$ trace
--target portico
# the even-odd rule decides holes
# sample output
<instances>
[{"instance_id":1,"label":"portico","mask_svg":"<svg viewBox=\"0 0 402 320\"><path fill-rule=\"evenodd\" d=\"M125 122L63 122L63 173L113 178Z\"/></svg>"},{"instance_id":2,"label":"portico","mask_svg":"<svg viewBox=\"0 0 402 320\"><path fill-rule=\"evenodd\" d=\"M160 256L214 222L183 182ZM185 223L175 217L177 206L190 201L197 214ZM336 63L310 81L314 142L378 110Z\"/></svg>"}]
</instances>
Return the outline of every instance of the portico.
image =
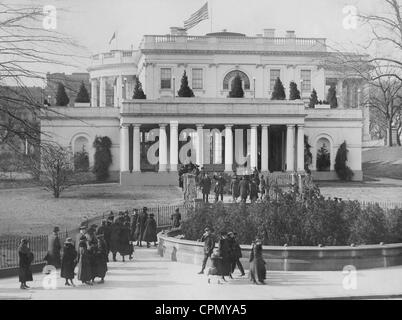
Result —
<instances>
[{"instance_id":1,"label":"portico","mask_svg":"<svg viewBox=\"0 0 402 320\"><path fill-rule=\"evenodd\" d=\"M141 174L158 174L162 182L177 184L178 165L193 162L209 171L222 171L241 174L250 172L256 167L261 173L267 173L270 167L283 169L274 171L304 172L304 106L302 102L286 101L274 101L263 99L255 100L243 99L239 101L235 99L166 99L156 101L124 101L121 112L120 139L120 156L121 180L128 184L135 184ZM286 140L282 139L275 139L274 131L286 136ZM278 151L283 154L279 157L270 157L269 153ZM278 162L273 166L270 161Z\"/></svg>"}]
</instances>

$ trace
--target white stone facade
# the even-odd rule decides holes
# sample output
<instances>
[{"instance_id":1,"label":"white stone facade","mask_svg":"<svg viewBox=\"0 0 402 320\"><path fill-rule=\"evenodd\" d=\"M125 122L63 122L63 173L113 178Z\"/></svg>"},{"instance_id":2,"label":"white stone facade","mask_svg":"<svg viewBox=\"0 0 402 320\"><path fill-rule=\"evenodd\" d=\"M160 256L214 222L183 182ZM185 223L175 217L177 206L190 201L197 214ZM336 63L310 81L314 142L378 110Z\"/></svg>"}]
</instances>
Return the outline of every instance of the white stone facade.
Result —
<instances>
[{"instance_id":1,"label":"white stone facade","mask_svg":"<svg viewBox=\"0 0 402 320\"><path fill-rule=\"evenodd\" d=\"M262 172L275 171L304 172L304 135L307 135L313 156L312 172L317 179L337 179L333 170L336 151L345 140L350 153L348 164L355 173L354 179L361 180L361 150L363 133L367 135L367 121L363 121L363 110L359 106L359 96L365 88L361 83L353 82L332 70L325 70L323 60L328 54L324 39L310 39L296 38L290 32L286 38L212 35L204 36L144 36L138 50L114 51L93 56L92 64L89 68L91 83L91 108L65 108L60 112L67 114L68 118L49 114L42 121L42 128L58 142L74 151L87 141L91 165L93 160L92 143L96 135L108 135L112 141L113 171L120 171L122 184L177 184L178 165L191 161L214 171L232 172L244 167L251 169L256 167ZM296 82L304 100L292 101L270 101L272 83L276 76L280 77L288 97L290 80ZM330 83L337 85L338 109L306 108L313 87L317 92L319 100L324 100ZM327 146L331 161L329 171L315 172L317 151L323 143ZM245 94L244 98L227 98L234 75L241 72ZM184 70L188 74L189 86L193 88L195 98L176 98ZM135 78L139 77L148 100L132 100Z\"/></svg>"}]
</instances>

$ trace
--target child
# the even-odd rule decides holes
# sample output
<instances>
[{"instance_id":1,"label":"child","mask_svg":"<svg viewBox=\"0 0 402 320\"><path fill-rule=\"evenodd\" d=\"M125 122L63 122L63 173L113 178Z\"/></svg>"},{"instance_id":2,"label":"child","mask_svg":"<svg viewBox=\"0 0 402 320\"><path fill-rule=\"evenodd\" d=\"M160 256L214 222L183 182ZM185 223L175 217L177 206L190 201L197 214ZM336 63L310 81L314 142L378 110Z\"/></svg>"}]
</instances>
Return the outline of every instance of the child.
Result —
<instances>
[{"instance_id":1,"label":"child","mask_svg":"<svg viewBox=\"0 0 402 320\"><path fill-rule=\"evenodd\" d=\"M212 252L211 259L212 265L208 270L207 274L208 278L208 282L210 285L212 276L216 276L217 280L217 284L221 284L220 279L220 278L222 274L222 265L221 267L222 262L222 258L220 257L218 249L214 249L213 254Z\"/></svg>"}]
</instances>

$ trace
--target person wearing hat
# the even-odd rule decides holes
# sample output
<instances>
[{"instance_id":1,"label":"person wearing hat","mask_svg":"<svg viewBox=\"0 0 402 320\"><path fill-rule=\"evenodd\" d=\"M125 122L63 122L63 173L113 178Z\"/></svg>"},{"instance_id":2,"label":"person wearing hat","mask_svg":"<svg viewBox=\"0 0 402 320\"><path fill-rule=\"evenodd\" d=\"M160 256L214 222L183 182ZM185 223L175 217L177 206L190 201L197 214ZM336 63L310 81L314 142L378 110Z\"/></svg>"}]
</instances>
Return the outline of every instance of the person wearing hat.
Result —
<instances>
[{"instance_id":1,"label":"person wearing hat","mask_svg":"<svg viewBox=\"0 0 402 320\"><path fill-rule=\"evenodd\" d=\"M78 263L78 270L77 277L83 284L92 285L91 280L92 282L93 276L92 270L91 267L91 259L89 251L88 252L87 241L84 239L79 242Z\"/></svg>"},{"instance_id":2,"label":"person wearing hat","mask_svg":"<svg viewBox=\"0 0 402 320\"><path fill-rule=\"evenodd\" d=\"M214 191L215 195L215 202L218 202L220 196L220 200L223 201L223 195L224 191L225 181L222 175L221 174L217 177L215 177L216 182L215 185Z\"/></svg>"},{"instance_id":3,"label":"person wearing hat","mask_svg":"<svg viewBox=\"0 0 402 320\"><path fill-rule=\"evenodd\" d=\"M130 239L132 242L136 241L136 235L135 233L139 216L138 209L133 209L133 212L131 217L130 226Z\"/></svg>"},{"instance_id":4,"label":"person wearing hat","mask_svg":"<svg viewBox=\"0 0 402 320\"><path fill-rule=\"evenodd\" d=\"M233 258L231 264L231 273L233 273L237 265L241 273L241 277L245 275L244 269L240 261L240 259L242 256L241 248L236 238L236 233L232 232L228 232L228 238L229 244L231 248L232 258Z\"/></svg>"},{"instance_id":5,"label":"person wearing hat","mask_svg":"<svg viewBox=\"0 0 402 320\"><path fill-rule=\"evenodd\" d=\"M215 241L214 237L211 232L210 228L207 227L204 229L204 233L199 241L204 242L204 256L202 264L202 268L199 274L203 274L207 263L208 258L210 257L212 253L215 246Z\"/></svg>"},{"instance_id":6,"label":"person wearing hat","mask_svg":"<svg viewBox=\"0 0 402 320\"><path fill-rule=\"evenodd\" d=\"M107 219L109 221L110 221L112 224L114 220L114 216L113 211L110 211L110 212Z\"/></svg>"},{"instance_id":7,"label":"person wearing hat","mask_svg":"<svg viewBox=\"0 0 402 320\"><path fill-rule=\"evenodd\" d=\"M148 218L146 224L144 232L144 242L145 240L147 244L147 248L151 247L150 246L150 242L154 242L154 246L156 246L157 236L157 227L156 222L154 218L154 214L151 213Z\"/></svg>"},{"instance_id":8,"label":"person wearing hat","mask_svg":"<svg viewBox=\"0 0 402 320\"><path fill-rule=\"evenodd\" d=\"M30 287L25 283L28 281L33 281L32 273L31 268L31 264L34 258L33 254L30 249L28 245L28 241L26 239L22 239L18 248L19 262L19 282L21 283L20 288L21 289L27 289Z\"/></svg>"},{"instance_id":9,"label":"person wearing hat","mask_svg":"<svg viewBox=\"0 0 402 320\"><path fill-rule=\"evenodd\" d=\"M200 186L203 196L203 202L209 203L209 196L211 189L212 182L211 179L207 173L205 173L202 177L200 182Z\"/></svg>"},{"instance_id":10,"label":"person wearing hat","mask_svg":"<svg viewBox=\"0 0 402 320\"><path fill-rule=\"evenodd\" d=\"M125 256L128 255L130 260L132 259L132 247L130 244L130 224L129 222L125 222L122 219L122 223L119 236L119 240L118 251L122 258L123 263L125 260Z\"/></svg>"},{"instance_id":11,"label":"person wearing hat","mask_svg":"<svg viewBox=\"0 0 402 320\"><path fill-rule=\"evenodd\" d=\"M65 286L71 286L69 285L75 286L73 282L74 276L75 276L74 271L75 267L77 263L77 252L75 249L73 242L71 238L67 238L64 244L63 250L63 254L61 264L61 277L66 279L65 280ZM69 282L70 280L71 284Z\"/></svg>"},{"instance_id":12,"label":"person wearing hat","mask_svg":"<svg viewBox=\"0 0 402 320\"><path fill-rule=\"evenodd\" d=\"M100 235L101 233L104 237L104 240L106 248L106 258L108 263L108 257L110 245L111 233L111 226L108 222L107 220L103 219L101 223L101 226L97 229L96 234L96 235Z\"/></svg>"},{"instance_id":13,"label":"person wearing hat","mask_svg":"<svg viewBox=\"0 0 402 320\"><path fill-rule=\"evenodd\" d=\"M252 281L256 284L260 283L261 284L265 284L266 274L266 263L263 258L262 251L262 241L258 236L255 241L253 243L249 261L250 261L250 273L249 273L251 282Z\"/></svg>"},{"instance_id":14,"label":"person wearing hat","mask_svg":"<svg viewBox=\"0 0 402 320\"><path fill-rule=\"evenodd\" d=\"M220 233L220 237L219 241L218 246L219 253L222 259L222 273L221 275L223 280L226 281L224 276L230 276L228 277L232 278L231 273L231 266L233 258L230 245L229 243L229 239L227 237L227 233L223 231Z\"/></svg>"},{"instance_id":15,"label":"person wearing hat","mask_svg":"<svg viewBox=\"0 0 402 320\"><path fill-rule=\"evenodd\" d=\"M243 176L239 184L239 189L241 200L241 202L245 203L249 194L250 188L248 181L246 180L244 176Z\"/></svg>"},{"instance_id":16,"label":"person wearing hat","mask_svg":"<svg viewBox=\"0 0 402 320\"><path fill-rule=\"evenodd\" d=\"M173 228L178 228L180 227L181 219L181 215L178 207L177 209L176 207L175 212L175 213L171 215L172 227Z\"/></svg>"},{"instance_id":17,"label":"person wearing hat","mask_svg":"<svg viewBox=\"0 0 402 320\"><path fill-rule=\"evenodd\" d=\"M86 237L85 235L87 230L87 226L85 224L81 224L80 229L79 227L79 232L76 236L75 241L75 248L78 254L79 250L79 247L80 241L86 241Z\"/></svg>"},{"instance_id":18,"label":"person wearing hat","mask_svg":"<svg viewBox=\"0 0 402 320\"><path fill-rule=\"evenodd\" d=\"M237 176L238 175L234 175L231 182L230 189L232 196L232 200L235 204L237 201L237 199L240 195L240 191L239 184L240 182Z\"/></svg>"},{"instance_id":19,"label":"person wearing hat","mask_svg":"<svg viewBox=\"0 0 402 320\"><path fill-rule=\"evenodd\" d=\"M98 283L104 283L104 279L107 271L107 261L108 263L107 254L107 249L105 240L103 234L98 234L97 237L97 249L95 255L95 268L93 272L94 273L93 278L97 277L101 278L100 282Z\"/></svg>"},{"instance_id":20,"label":"person wearing hat","mask_svg":"<svg viewBox=\"0 0 402 320\"><path fill-rule=\"evenodd\" d=\"M250 193L249 195L251 203L254 203L257 199L258 201L258 184L257 184L255 179L252 179L250 182Z\"/></svg>"},{"instance_id":21,"label":"person wearing hat","mask_svg":"<svg viewBox=\"0 0 402 320\"><path fill-rule=\"evenodd\" d=\"M119 252L120 248L120 233L122 229L122 222L120 219L116 219L112 225L111 226L110 246L110 250L112 253L113 261L115 262L117 261L116 256L117 252Z\"/></svg>"},{"instance_id":22,"label":"person wearing hat","mask_svg":"<svg viewBox=\"0 0 402 320\"><path fill-rule=\"evenodd\" d=\"M55 267L56 269L60 268L61 264L61 245L58 232L59 233L60 229L56 226L53 230L52 234L48 236L48 251L46 256L44 260L46 260L47 264L47 265L51 265Z\"/></svg>"},{"instance_id":23,"label":"person wearing hat","mask_svg":"<svg viewBox=\"0 0 402 320\"><path fill-rule=\"evenodd\" d=\"M144 238L144 233L146 225L147 220L148 218L147 207L143 207L143 209L141 213L139 215L136 230L137 247L138 246L142 247L142 241L144 241L143 236Z\"/></svg>"}]
</instances>

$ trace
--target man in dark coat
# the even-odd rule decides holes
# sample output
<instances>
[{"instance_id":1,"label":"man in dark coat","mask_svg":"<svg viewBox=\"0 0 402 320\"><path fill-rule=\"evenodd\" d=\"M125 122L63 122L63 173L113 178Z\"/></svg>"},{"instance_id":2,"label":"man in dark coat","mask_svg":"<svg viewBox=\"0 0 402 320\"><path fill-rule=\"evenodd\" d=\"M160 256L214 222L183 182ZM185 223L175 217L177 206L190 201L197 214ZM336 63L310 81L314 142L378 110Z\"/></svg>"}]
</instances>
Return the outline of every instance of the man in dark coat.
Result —
<instances>
[{"instance_id":1,"label":"man in dark coat","mask_svg":"<svg viewBox=\"0 0 402 320\"><path fill-rule=\"evenodd\" d=\"M64 244L62 261L61 264L61 277L66 279L65 280L65 286L71 286L69 285L75 286L73 282L74 276L75 276L74 271L75 267L77 263L77 252L75 249L73 242L71 238L67 238ZM69 282L70 280L71 284Z\"/></svg>"},{"instance_id":2,"label":"man in dark coat","mask_svg":"<svg viewBox=\"0 0 402 320\"><path fill-rule=\"evenodd\" d=\"M144 207L141 214L139 216L137 225L136 230L137 246L142 246L142 244L145 228L146 222L148 218L147 207Z\"/></svg>"},{"instance_id":3,"label":"man in dark coat","mask_svg":"<svg viewBox=\"0 0 402 320\"><path fill-rule=\"evenodd\" d=\"M101 227L99 227L96 233L96 235L98 235L103 234L103 238L106 246L106 254L107 262L109 262L108 255L109 255L111 238L111 224L112 224L111 220L102 220L102 223Z\"/></svg>"},{"instance_id":4,"label":"man in dark coat","mask_svg":"<svg viewBox=\"0 0 402 320\"><path fill-rule=\"evenodd\" d=\"M215 178L216 182L214 190L215 196L215 202L218 202L220 196L220 200L223 201L223 197L225 181L222 175L219 175L219 176Z\"/></svg>"},{"instance_id":5,"label":"man in dark coat","mask_svg":"<svg viewBox=\"0 0 402 320\"><path fill-rule=\"evenodd\" d=\"M242 177L240 183L239 182L239 186L241 201L245 203L247 199L247 197L249 193L249 184L245 177Z\"/></svg>"},{"instance_id":6,"label":"man in dark coat","mask_svg":"<svg viewBox=\"0 0 402 320\"><path fill-rule=\"evenodd\" d=\"M231 273L233 273L237 265L241 273L241 277L245 275L244 269L240 261L240 259L242 256L241 248L236 238L236 234L232 232L228 232L228 239L231 250L232 256L233 258L231 266Z\"/></svg>"},{"instance_id":7,"label":"man in dark coat","mask_svg":"<svg viewBox=\"0 0 402 320\"><path fill-rule=\"evenodd\" d=\"M60 232L59 227L54 227L53 232L48 238L48 251L45 260L46 260L48 265L53 265L56 269L60 268L61 264L61 255L60 253L61 249L61 245L58 233Z\"/></svg>"},{"instance_id":8,"label":"man in dark coat","mask_svg":"<svg viewBox=\"0 0 402 320\"><path fill-rule=\"evenodd\" d=\"M123 224L120 229L118 251L122 258L123 263L125 260L125 256L128 255L130 260L132 259L132 248L130 244L130 223L128 222L123 222L126 220L124 219L122 220Z\"/></svg>"},{"instance_id":9,"label":"man in dark coat","mask_svg":"<svg viewBox=\"0 0 402 320\"><path fill-rule=\"evenodd\" d=\"M250 200L253 204L258 198L258 186L255 180L253 178L250 182Z\"/></svg>"},{"instance_id":10,"label":"man in dark coat","mask_svg":"<svg viewBox=\"0 0 402 320\"><path fill-rule=\"evenodd\" d=\"M181 215L178 207L177 209L176 207L175 212L175 213L171 215L172 226L173 230L175 228L179 228L181 223Z\"/></svg>"},{"instance_id":11,"label":"man in dark coat","mask_svg":"<svg viewBox=\"0 0 402 320\"><path fill-rule=\"evenodd\" d=\"M214 237L211 232L211 231L208 227L204 229L204 233L202 237L199 241L204 242L204 257L202 265L202 268L199 274L203 274L207 263L208 258L210 257L212 253L215 246L215 241Z\"/></svg>"},{"instance_id":12,"label":"man in dark coat","mask_svg":"<svg viewBox=\"0 0 402 320\"><path fill-rule=\"evenodd\" d=\"M154 246L156 246L157 236L157 227L156 222L154 218L154 214L151 213L148 218L146 224L144 234L144 240L145 240L147 244L147 248L151 247L150 246L150 242L154 242Z\"/></svg>"},{"instance_id":13,"label":"man in dark coat","mask_svg":"<svg viewBox=\"0 0 402 320\"><path fill-rule=\"evenodd\" d=\"M232 200L233 202L237 202L237 199L240 195L239 180L237 176L233 176L231 182L230 189L232 196Z\"/></svg>"},{"instance_id":14,"label":"man in dark coat","mask_svg":"<svg viewBox=\"0 0 402 320\"><path fill-rule=\"evenodd\" d=\"M95 277L97 277L101 278L100 283L104 283L104 278L106 274L107 270L107 252L106 243L104 240L104 235L102 234L98 234L97 237L98 244L97 246L97 250L95 256L95 262L96 260L95 269Z\"/></svg>"},{"instance_id":15,"label":"man in dark coat","mask_svg":"<svg viewBox=\"0 0 402 320\"><path fill-rule=\"evenodd\" d=\"M204 176L202 177L200 185L203 196L203 201L205 202L209 202L209 196L212 182L210 176L209 178L208 174L204 174Z\"/></svg>"},{"instance_id":16,"label":"man in dark coat","mask_svg":"<svg viewBox=\"0 0 402 320\"><path fill-rule=\"evenodd\" d=\"M231 265L233 258L230 245L225 232L221 232L219 243L218 247L219 253L222 259L222 275L221 275L223 280L226 281L224 277L226 276L230 276L231 278Z\"/></svg>"},{"instance_id":17,"label":"man in dark coat","mask_svg":"<svg viewBox=\"0 0 402 320\"><path fill-rule=\"evenodd\" d=\"M138 220L139 216L138 209L133 209L133 213L131 217L130 228L130 240L132 241L136 241L136 238L135 233Z\"/></svg>"},{"instance_id":18,"label":"man in dark coat","mask_svg":"<svg viewBox=\"0 0 402 320\"><path fill-rule=\"evenodd\" d=\"M26 239L22 239L19 246L18 250L19 260L19 282L21 283L20 288L22 289L26 289L30 287L25 283L28 281L33 281L32 273L31 268L31 262L32 264L34 258L33 254L28 246L28 242Z\"/></svg>"},{"instance_id":19,"label":"man in dark coat","mask_svg":"<svg viewBox=\"0 0 402 320\"><path fill-rule=\"evenodd\" d=\"M116 221L112 224L111 229L110 252L111 251L112 253L113 261L116 262L116 255L119 250L119 243L121 227L121 221L120 219L116 219Z\"/></svg>"}]
</instances>

